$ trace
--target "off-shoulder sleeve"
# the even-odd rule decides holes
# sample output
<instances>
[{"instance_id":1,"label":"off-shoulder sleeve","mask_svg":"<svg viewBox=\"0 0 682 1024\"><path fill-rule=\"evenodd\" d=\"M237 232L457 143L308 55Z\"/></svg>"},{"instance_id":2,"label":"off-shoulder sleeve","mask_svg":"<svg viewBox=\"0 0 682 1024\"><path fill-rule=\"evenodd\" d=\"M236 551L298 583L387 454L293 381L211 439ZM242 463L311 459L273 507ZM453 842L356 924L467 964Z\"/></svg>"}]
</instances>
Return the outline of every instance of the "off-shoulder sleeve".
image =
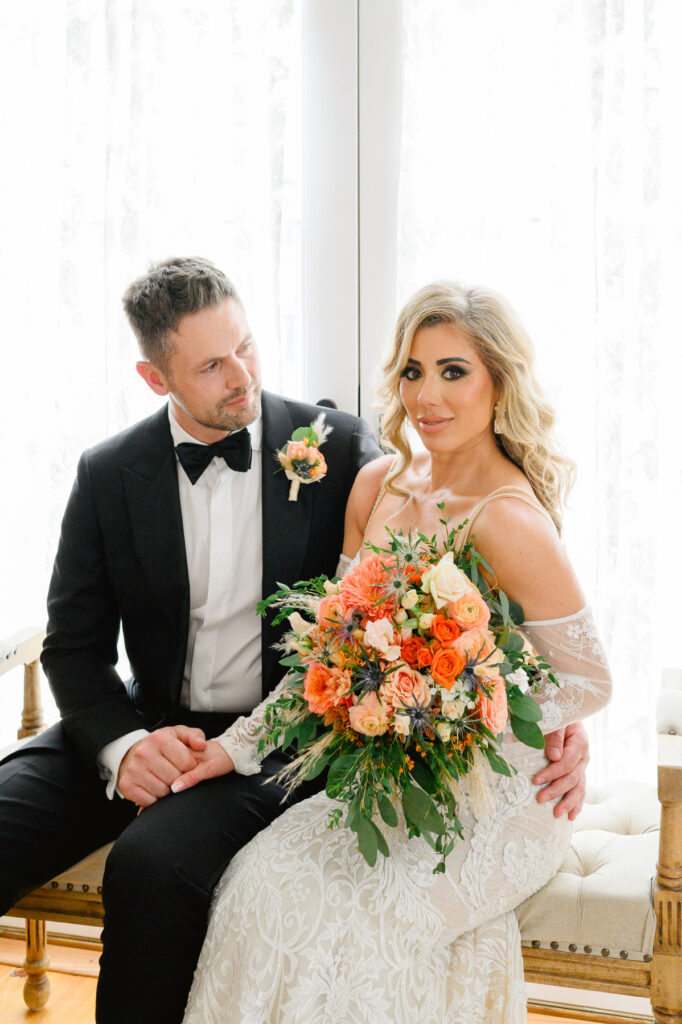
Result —
<instances>
[{"instance_id":1,"label":"off-shoulder sleeve","mask_svg":"<svg viewBox=\"0 0 682 1024\"><path fill-rule=\"evenodd\" d=\"M605 652L599 637L595 621L589 607L561 619L525 622L521 628L538 654L542 655L552 667L561 686L557 687L548 679L543 680L534 696L542 708L543 718L539 724L543 733L547 733L595 713L609 702L612 689L612 681Z\"/></svg>"}]
</instances>

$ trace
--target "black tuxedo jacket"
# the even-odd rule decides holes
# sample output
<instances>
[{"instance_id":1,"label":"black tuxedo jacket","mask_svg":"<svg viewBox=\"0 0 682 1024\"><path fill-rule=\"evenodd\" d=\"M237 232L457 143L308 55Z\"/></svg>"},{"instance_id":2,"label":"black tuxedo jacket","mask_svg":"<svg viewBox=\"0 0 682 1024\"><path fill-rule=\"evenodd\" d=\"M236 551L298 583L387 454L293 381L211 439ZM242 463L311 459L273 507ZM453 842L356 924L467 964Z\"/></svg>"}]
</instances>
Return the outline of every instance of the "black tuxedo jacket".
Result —
<instances>
[{"instance_id":1,"label":"black tuxedo jacket","mask_svg":"<svg viewBox=\"0 0 682 1024\"><path fill-rule=\"evenodd\" d=\"M189 612L189 589L175 457L166 408L83 454L65 514L48 599L49 623L41 661L60 709L64 729L86 758L93 760L105 743L142 726L152 729L174 721L180 695L186 652ZM341 548L346 500L359 467L381 454L363 420L332 410L324 410L333 430L323 449L329 472L323 480L300 488L297 502L288 502L289 482L273 456L297 427L309 425L321 409L264 392L262 401L263 429L262 523L252 525L263 532L263 597L275 591L277 582L290 583L322 573L333 575ZM272 646L278 635L264 619L262 630L263 695L270 691L282 673ZM125 686L116 671L118 635L121 628L133 677Z\"/></svg>"}]
</instances>

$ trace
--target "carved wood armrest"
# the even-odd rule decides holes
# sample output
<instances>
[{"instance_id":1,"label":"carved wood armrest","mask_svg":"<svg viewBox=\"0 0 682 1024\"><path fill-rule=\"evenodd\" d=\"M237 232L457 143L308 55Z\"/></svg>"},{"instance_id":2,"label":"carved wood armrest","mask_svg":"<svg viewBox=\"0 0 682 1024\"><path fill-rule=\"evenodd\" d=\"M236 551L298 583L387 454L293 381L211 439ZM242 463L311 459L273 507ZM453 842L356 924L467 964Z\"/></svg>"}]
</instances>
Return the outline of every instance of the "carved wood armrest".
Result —
<instances>
[{"instance_id":1,"label":"carved wood armrest","mask_svg":"<svg viewBox=\"0 0 682 1024\"><path fill-rule=\"evenodd\" d=\"M30 627L15 634L6 640L0 640L0 676L20 665L24 665L24 698L21 726L16 733L19 739L35 735L45 727L41 703L39 658L45 633L44 627Z\"/></svg>"}]
</instances>

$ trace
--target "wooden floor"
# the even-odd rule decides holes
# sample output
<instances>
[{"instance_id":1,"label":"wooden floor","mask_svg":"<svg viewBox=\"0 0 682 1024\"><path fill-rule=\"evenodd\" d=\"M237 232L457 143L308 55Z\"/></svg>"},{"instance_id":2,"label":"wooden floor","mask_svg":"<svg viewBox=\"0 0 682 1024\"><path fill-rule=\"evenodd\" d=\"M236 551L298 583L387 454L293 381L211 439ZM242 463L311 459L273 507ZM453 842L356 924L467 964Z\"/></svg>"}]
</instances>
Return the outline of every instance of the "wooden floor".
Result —
<instances>
[{"instance_id":1,"label":"wooden floor","mask_svg":"<svg viewBox=\"0 0 682 1024\"><path fill-rule=\"evenodd\" d=\"M50 946L51 969L49 974L52 991L46 1008L38 1014L27 1010L22 997L24 973L21 967L25 954L23 942L10 939L0 938L0 1023L10 1024L94 1024L95 993L99 954L96 950ZM576 1024L575 1018L528 1012L528 1024ZM596 1016L591 1020L598 1021L603 1018Z\"/></svg>"}]
</instances>

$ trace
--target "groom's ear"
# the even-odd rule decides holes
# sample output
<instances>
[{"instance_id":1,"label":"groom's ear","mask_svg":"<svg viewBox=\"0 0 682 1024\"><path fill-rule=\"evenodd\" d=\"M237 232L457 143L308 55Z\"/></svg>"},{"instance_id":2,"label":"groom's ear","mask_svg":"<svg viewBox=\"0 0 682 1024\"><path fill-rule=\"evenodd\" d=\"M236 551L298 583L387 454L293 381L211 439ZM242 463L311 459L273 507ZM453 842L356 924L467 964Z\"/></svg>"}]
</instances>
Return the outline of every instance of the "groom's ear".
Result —
<instances>
[{"instance_id":1,"label":"groom's ear","mask_svg":"<svg viewBox=\"0 0 682 1024\"><path fill-rule=\"evenodd\" d=\"M169 392L169 385L165 374L157 367L149 361L138 361L136 364L136 369L139 374L154 393L161 396L166 396Z\"/></svg>"}]
</instances>

